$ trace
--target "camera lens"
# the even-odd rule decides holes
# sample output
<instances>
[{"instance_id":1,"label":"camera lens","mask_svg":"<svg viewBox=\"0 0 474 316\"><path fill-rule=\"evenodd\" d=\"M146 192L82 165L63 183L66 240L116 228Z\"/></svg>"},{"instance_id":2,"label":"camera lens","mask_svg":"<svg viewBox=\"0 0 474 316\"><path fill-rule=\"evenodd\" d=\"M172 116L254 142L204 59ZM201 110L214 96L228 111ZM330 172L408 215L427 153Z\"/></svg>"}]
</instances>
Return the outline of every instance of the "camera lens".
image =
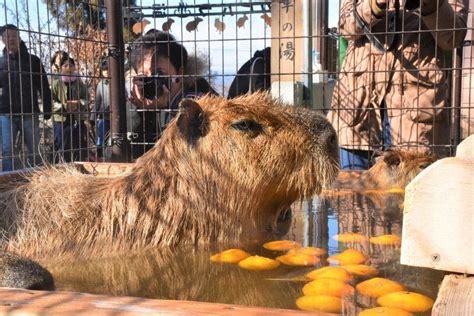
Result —
<instances>
[{"instance_id":1,"label":"camera lens","mask_svg":"<svg viewBox=\"0 0 474 316\"><path fill-rule=\"evenodd\" d=\"M152 100L160 97L163 93L163 85L164 85L169 89L168 79L166 77L156 76L153 76L149 77L144 77L142 78L143 82L143 94L146 99L148 99Z\"/></svg>"}]
</instances>

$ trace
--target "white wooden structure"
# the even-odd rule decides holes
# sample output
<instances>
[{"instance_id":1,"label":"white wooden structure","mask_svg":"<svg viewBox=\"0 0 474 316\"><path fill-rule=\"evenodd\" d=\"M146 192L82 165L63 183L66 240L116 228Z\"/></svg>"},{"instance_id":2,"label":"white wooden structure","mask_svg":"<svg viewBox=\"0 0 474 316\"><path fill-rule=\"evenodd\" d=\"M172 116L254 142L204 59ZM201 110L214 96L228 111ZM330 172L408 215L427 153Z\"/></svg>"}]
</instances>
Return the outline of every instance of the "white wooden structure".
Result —
<instances>
[{"instance_id":1,"label":"white wooden structure","mask_svg":"<svg viewBox=\"0 0 474 316\"><path fill-rule=\"evenodd\" d=\"M402 238L401 259L401 264L424 267L455 272L474 274L474 221L474 135L473 134L458 146L458 156L451 158L441 159L421 172L406 188Z\"/></svg>"}]
</instances>

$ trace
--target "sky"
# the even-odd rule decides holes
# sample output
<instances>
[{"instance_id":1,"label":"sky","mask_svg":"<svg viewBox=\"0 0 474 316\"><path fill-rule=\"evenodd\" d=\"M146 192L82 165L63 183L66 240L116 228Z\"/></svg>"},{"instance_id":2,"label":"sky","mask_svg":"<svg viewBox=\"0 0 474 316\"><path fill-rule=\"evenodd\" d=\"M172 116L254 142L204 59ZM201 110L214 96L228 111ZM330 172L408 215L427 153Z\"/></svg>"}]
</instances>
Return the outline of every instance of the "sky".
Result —
<instances>
[{"instance_id":1,"label":"sky","mask_svg":"<svg viewBox=\"0 0 474 316\"><path fill-rule=\"evenodd\" d=\"M241 14L202 17L203 21L198 24L196 31L187 32L186 27L195 18L191 17L179 18L173 17L174 22L171 26L170 32L183 42L192 55L195 50L199 56L209 56L208 60L210 64L210 72L218 75L229 74L229 77L220 77L225 81L231 79L241 65L251 57L255 51L271 45L271 29L265 22L260 14L246 15L248 19L241 28L237 26L237 21L245 15ZM48 12L44 0L0 0L0 24L10 23L17 24L16 15L20 16L20 27L29 28L34 31L40 30L46 33L59 34L63 33L57 27ZM328 0L329 6L329 27L337 26L339 7L339 0ZM180 0L138 0L136 5L145 6L158 5L166 3L171 6L179 6ZM235 1L225 0L185 0L184 3L191 4L202 4L209 3L214 4L233 3L237 2L246 3L251 1L239 0ZM162 29L163 23L167 21L167 17L154 18L146 18L151 22L145 29L145 31L152 28ZM216 18L225 24L224 32L219 32L215 26ZM28 47L28 34L20 34ZM214 8L209 12L218 12L221 8ZM151 13L151 10L143 10L142 13ZM249 10L245 6L237 10ZM253 6L256 11L261 6ZM0 43L1 50L4 44Z\"/></svg>"}]
</instances>

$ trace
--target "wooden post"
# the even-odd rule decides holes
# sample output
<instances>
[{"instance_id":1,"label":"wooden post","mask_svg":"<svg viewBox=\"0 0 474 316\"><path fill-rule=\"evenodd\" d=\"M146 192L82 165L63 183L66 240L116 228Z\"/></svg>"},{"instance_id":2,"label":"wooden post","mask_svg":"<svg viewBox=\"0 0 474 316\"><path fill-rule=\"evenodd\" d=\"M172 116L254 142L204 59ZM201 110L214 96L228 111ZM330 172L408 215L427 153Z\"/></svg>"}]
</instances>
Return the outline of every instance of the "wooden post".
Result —
<instances>
[{"instance_id":1,"label":"wooden post","mask_svg":"<svg viewBox=\"0 0 474 316\"><path fill-rule=\"evenodd\" d=\"M304 57L304 32L302 19L304 15L303 8L303 0L291 0L279 1L273 0L271 9L272 15L272 37L271 50L272 58L271 62L272 76L272 94L277 97L290 104L300 103L303 95L302 87L303 89L301 73L304 67L303 63Z\"/></svg>"}]
</instances>

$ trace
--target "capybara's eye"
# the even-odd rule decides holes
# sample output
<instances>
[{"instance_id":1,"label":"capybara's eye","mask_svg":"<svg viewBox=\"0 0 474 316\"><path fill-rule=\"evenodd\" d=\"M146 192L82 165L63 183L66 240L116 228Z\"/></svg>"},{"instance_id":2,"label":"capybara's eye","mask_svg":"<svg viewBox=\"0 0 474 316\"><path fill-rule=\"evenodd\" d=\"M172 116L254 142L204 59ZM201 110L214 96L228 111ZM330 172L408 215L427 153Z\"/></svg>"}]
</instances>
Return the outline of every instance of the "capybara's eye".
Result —
<instances>
[{"instance_id":1,"label":"capybara's eye","mask_svg":"<svg viewBox=\"0 0 474 316\"><path fill-rule=\"evenodd\" d=\"M231 124L232 127L240 131L247 132L254 132L260 133L262 130L262 126L258 123L253 120L249 119L244 119L239 121L238 121Z\"/></svg>"}]
</instances>

